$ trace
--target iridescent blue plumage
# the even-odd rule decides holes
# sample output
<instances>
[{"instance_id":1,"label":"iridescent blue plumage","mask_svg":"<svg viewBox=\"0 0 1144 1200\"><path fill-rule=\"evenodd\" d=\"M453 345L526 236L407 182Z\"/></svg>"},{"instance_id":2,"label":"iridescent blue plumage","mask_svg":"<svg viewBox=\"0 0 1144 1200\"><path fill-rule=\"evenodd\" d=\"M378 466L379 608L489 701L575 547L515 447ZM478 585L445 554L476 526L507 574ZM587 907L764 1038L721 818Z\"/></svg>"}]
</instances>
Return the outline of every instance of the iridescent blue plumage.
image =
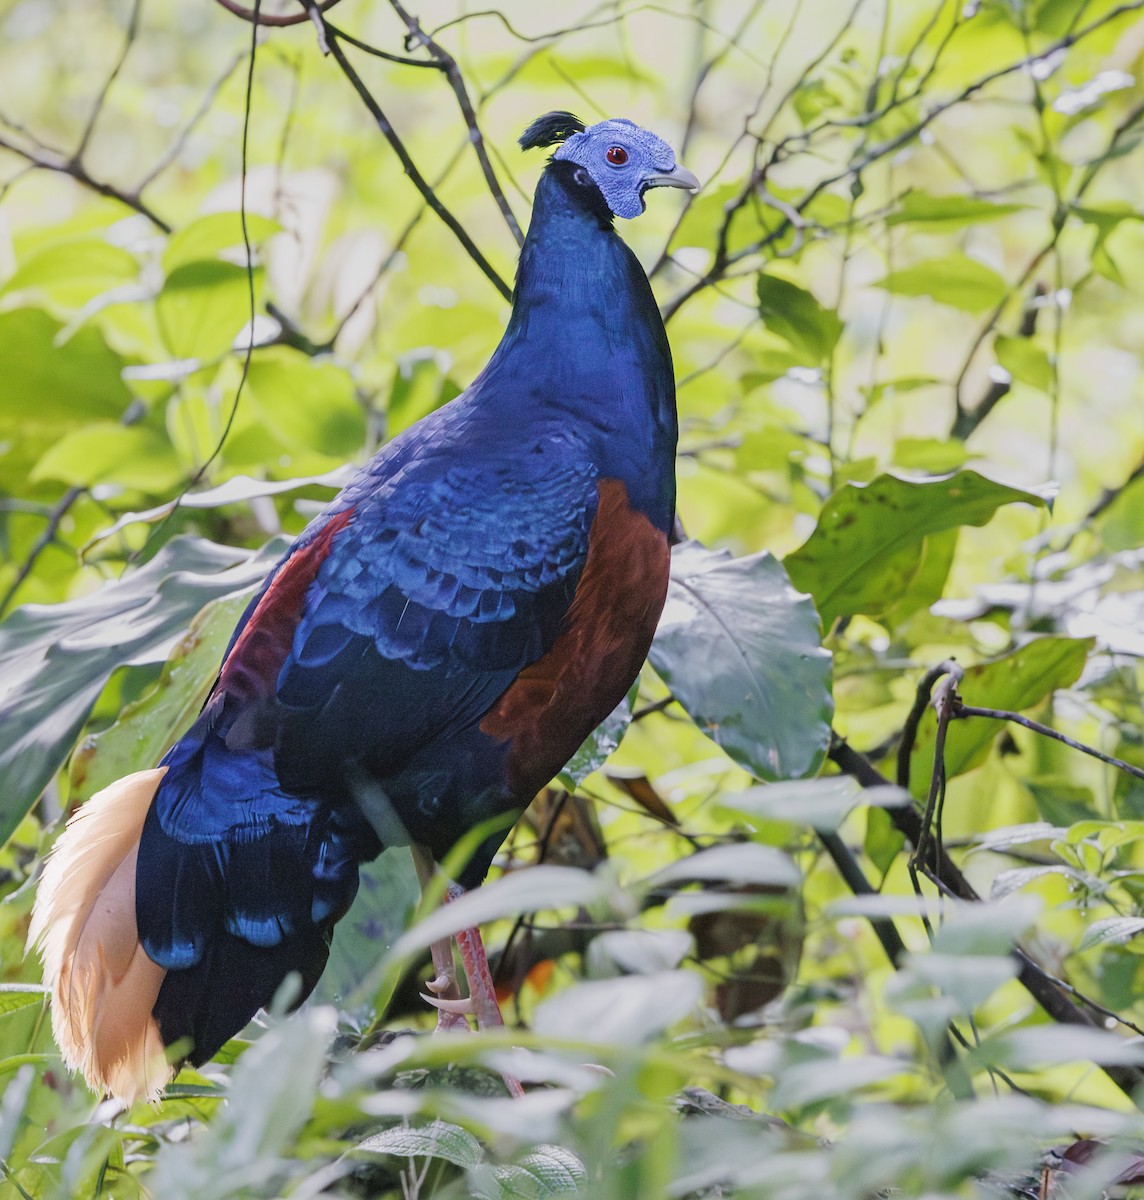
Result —
<instances>
[{"instance_id":1,"label":"iridescent blue plumage","mask_svg":"<svg viewBox=\"0 0 1144 1200\"><path fill-rule=\"evenodd\" d=\"M643 658L663 599L674 506L675 397L670 351L643 268L612 229L612 213L635 215L648 186L693 186L664 143L629 123L605 122L572 137L541 175L506 334L485 369L464 393L381 449L301 537L247 610L201 718L164 760L168 768L145 824L138 860L136 913L146 954L169 970L154 1011L166 1042L190 1037L196 1061L208 1056L270 998L288 970L301 972L307 992L322 970L329 933L354 897L359 863L395 841L423 843L438 857L481 820L519 812L626 692ZM462 874L465 885L482 879L503 832L489 839ZM247 975L233 1002L225 974L241 963ZM618 139L623 142L624 169L609 165Z\"/></svg>"}]
</instances>

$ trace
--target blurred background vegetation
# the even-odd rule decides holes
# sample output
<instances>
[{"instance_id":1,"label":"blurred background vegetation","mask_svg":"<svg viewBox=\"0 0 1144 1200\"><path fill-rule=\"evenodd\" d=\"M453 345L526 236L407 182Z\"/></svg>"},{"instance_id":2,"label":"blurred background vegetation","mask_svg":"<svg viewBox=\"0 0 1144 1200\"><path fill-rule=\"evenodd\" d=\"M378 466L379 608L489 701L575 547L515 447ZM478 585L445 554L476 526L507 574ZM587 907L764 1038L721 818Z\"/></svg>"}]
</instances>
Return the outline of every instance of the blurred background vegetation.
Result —
<instances>
[{"instance_id":1,"label":"blurred background vegetation","mask_svg":"<svg viewBox=\"0 0 1144 1200\"><path fill-rule=\"evenodd\" d=\"M1144 593L1143 0L714 0L537 4L343 0L326 15L257 31L234 4L0 0L0 612L0 1196L653 1196L1098 1195L1142 1179L1144 784L1138 775L1011 722L959 715L953 682L967 705L1021 713L1141 769ZM540 158L515 149L522 127L548 109L631 118L666 137L705 185L695 199L659 192L622 232L647 267L666 316L680 387L679 513L686 534L664 623L638 693L533 808L508 843L486 905L514 1028L504 1039L393 1037L432 1024L415 995L420 946L410 868L399 854L384 855L341 931L327 980L304 1014L254 1027L201 1072L183 1072L164 1105L118 1114L65 1074L52 1045L35 961L22 955L36 872L61 815L122 772L151 766L199 704L249 590L355 463L468 383L496 345ZM940 841L910 869L924 800L940 801ZM510 1105L481 1067L511 1070L536 1087ZM295 19L298 6L265 3L263 17Z\"/></svg>"}]
</instances>

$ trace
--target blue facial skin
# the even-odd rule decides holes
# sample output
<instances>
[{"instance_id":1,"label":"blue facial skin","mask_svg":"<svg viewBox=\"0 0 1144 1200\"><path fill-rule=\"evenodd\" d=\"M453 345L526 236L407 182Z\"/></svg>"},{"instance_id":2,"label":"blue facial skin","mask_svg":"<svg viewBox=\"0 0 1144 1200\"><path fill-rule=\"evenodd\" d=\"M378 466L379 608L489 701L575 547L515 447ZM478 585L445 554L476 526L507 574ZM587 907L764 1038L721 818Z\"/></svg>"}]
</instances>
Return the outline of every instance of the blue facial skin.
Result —
<instances>
[{"instance_id":1,"label":"blue facial skin","mask_svg":"<svg viewBox=\"0 0 1144 1200\"><path fill-rule=\"evenodd\" d=\"M553 156L555 160L571 161L587 170L603 195L610 210L618 216L629 219L639 216L645 209L643 193L651 187L666 186L697 190L699 182L692 173L677 165L673 149L659 137L626 119L608 119L567 138Z\"/></svg>"}]
</instances>

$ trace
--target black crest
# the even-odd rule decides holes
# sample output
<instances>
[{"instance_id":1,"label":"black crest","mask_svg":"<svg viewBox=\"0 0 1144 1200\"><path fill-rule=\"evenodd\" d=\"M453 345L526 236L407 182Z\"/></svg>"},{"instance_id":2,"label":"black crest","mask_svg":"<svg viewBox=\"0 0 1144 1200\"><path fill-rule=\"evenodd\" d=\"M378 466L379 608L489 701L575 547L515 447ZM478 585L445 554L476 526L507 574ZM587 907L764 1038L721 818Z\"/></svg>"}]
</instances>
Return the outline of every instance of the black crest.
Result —
<instances>
[{"instance_id":1,"label":"black crest","mask_svg":"<svg viewBox=\"0 0 1144 1200\"><path fill-rule=\"evenodd\" d=\"M565 111L556 111L545 114L533 121L522 134L519 139L519 144L523 150L547 147L561 143L574 134L582 132L587 128L582 121L574 115Z\"/></svg>"}]
</instances>

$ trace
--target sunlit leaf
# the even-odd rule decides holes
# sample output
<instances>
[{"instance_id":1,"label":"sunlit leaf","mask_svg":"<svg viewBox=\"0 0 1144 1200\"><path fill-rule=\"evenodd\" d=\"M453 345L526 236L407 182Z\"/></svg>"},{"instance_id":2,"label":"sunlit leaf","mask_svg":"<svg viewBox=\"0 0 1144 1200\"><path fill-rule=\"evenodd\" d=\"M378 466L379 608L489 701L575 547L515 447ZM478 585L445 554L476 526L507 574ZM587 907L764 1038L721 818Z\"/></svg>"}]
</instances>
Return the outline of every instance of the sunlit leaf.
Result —
<instances>
[{"instance_id":1,"label":"sunlit leaf","mask_svg":"<svg viewBox=\"0 0 1144 1200\"><path fill-rule=\"evenodd\" d=\"M0 407L0 427L11 421L20 421L25 430L29 424L58 420L77 422L85 419L118 418L132 399L120 375L125 361L109 348L99 331L88 326L57 347L54 341L62 326L40 309L20 308L0 313L0 361L4 363L3 403Z\"/></svg>"},{"instance_id":2,"label":"sunlit leaf","mask_svg":"<svg viewBox=\"0 0 1144 1200\"><path fill-rule=\"evenodd\" d=\"M188 223L171 236L163 253L163 269L168 275L179 267L192 262L209 260L223 251L232 250L242 251L244 246L243 219L239 212L220 212L207 214ZM246 236L253 246L282 228L277 221L256 213L246 212L245 217Z\"/></svg>"},{"instance_id":3,"label":"sunlit leaf","mask_svg":"<svg viewBox=\"0 0 1144 1200\"><path fill-rule=\"evenodd\" d=\"M339 458L353 455L363 444L365 436L365 417L362 407L355 401L353 380L347 371L329 362L316 362L297 351L280 346L260 350L252 359L248 372L248 385L259 414L268 429L288 447L296 446Z\"/></svg>"},{"instance_id":4,"label":"sunlit leaf","mask_svg":"<svg viewBox=\"0 0 1144 1200\"><path fill-rule=\"evenodd\" d=\"M808 291L789 281L773 275L761 274L756 282L760 313L768 330L784 338L812 364L821 363L830 356L842 332L842 322L834 310L827 309Z\"/></svg>"},{"instance_id":5,"label":"sunlit leaf","mask_svg":"<svg viewBox=\"0 0 1144 1200\"><path fill-rule=\"evenodd\" d=\"M829 654L822 648L819 621L813 605L792 587L781 564L766 554L737 559L691 542L674 549L668 598L650 654L651 663L695 722L736 760L761 779L791 778L811 774L821 762L829 737L832 708Z\"/></svg>"},{"instance_id":6,"label":"sunlit leaf","mask_svg":"<svg viewBox=\"0 0 1144 1200\"><path fill-rule=\"evenodd\" d=\"M12 983L0 983L0 1017L31 1007L43 1006L47 999L47 989L36 984Z\"/></svg>"},{"instance_id":7,"label":"sunlit leaf","mask_svg":"<svg viewBox=\"0 0 1144 1200\"><path fill-rule=\"evenodd\" d=\"M626 976L577 984L538 1005L533 1025L538 1033L602 1044L632 1045L650 1039L684 1018L698 1004L702 991L702 981L693 972L678 970Z\"/></svg>"},{"instance_id":8,"label":"sunlit leaf","mask_svg":"<svg viewBox=\"0 0 1144 1200\"><path fill-rule=\"evenodd\" d=\"M0 296L27 290L43 293L50 298L66 305L82 305L96 295L136 278L139 272L139 263L129 252L100 238L84 238L56 242L41 248L26 258L0 288Z\"/></svg>"},{"instance_id":9,"label":"sunlit leaf","mask_svg":"<svg viewBox=\"0 0 1144 1200\"><path fill-rule=\"evenodd\" d=\"M1114 917L1096 921L1087 928L1078 948L1082 951L1103 945L1121 945L1131 941L1144 931L1144 918L1136 917Z\"/></svg>"},{"instance_id":10,"label":"sunlit leaf","mask_svg":"<svg viewBox=\"0 0 1144 1200\"><path fill-rule=\"evenodd\" d=\"M1049 391L1053 378L1053 369L1047 354L1043 349L1028 339L999 336L995 340L994 349L998 362L1014 379L1044 391Z\"/></svg>"},{"instance_id":11,"label":"sunlit leaf","mask_svg":"<svg viewBox=\"0 0 1144 1200\"><path fill-rule=\"evenodd\" d=\"M173 486L180 479L181 467L168 441L158 430L139 426L126 427L115 423L98 422L85 425L60 439L40 459L29 476L33 481L56 480L71 485L87 487L99 483L112 483L128 488L159 492Z\"/></svg>"},{"instance_id":12,"label":"sunlit leaf","mask_svg":"<svg viewBox=\"0 0 1144 1200\"><path fill-rule=\"evenodd\" d=\"M210 360L219 356L231 348L237 334L251 316L248 272L243 266L214 259L182 263L169 274L156 302L158 322L166 349L177 358Z\"/></svg>"},{"instance_id":13,"label":"sunlit leaf","mask_svg":"<svg viewBox=\"0 0 1144 1200\"><path fill-rule=\"evenodd\" d=\"M866 485L846 484L825 502L813 535L784 561L794 586L811 593L827 626L837 618L861 613L876 616L899 601L924 566L923 546L926 536L966 525L984 525L1002 504L1018 502L1041 506L1044 502L1037 495L987 479L976 472L966 470L942 478L915 482L884 474ZM927 596L915 590L914 601L919 606L937 599L941 591Z\"/></svg>"},{"instance_id":14,"label":"sunlit leaf","mask_svg":"<svg viewBox=\"0 0 1144 1200\"><path fill-rule=\"evenodd\" d=\"M889 273L874 284L896 294L911 296L926 296L941 303L973 313L981 312L1000 303L1008 295L1009 285L995 270L964 254L957 253L945 257L927 260Z\"/></svg>"}]
</instances>

